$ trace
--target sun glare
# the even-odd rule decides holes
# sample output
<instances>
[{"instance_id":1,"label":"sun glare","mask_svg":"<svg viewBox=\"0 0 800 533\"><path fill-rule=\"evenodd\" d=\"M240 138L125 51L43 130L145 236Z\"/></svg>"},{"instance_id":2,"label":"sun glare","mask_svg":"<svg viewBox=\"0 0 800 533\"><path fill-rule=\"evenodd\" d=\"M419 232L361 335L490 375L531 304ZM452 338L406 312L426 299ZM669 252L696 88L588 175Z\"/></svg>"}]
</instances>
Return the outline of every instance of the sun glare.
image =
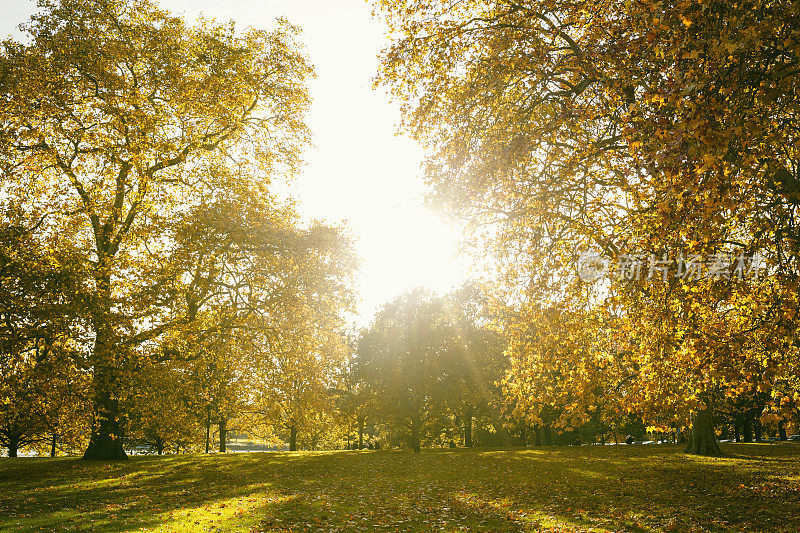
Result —
<instances>
[{"instance_id":1,"label":"sun glare","mask_svg":"<svg viewBox=\"0 0 800 533\"><path fill-rule=\"evenodd\" d=\"M360 229L362 234L358 247L364 260L363 273L360 293L363 301L360 314L363 320L368 319L380 305L390 300L405 290L421 286L440 293L450 290L459 284L465 277L464 265L457 258L460 235L458 231L424 208L416 205L399 206L377 221L374 226Z\"/></svg>"}]
</instances>

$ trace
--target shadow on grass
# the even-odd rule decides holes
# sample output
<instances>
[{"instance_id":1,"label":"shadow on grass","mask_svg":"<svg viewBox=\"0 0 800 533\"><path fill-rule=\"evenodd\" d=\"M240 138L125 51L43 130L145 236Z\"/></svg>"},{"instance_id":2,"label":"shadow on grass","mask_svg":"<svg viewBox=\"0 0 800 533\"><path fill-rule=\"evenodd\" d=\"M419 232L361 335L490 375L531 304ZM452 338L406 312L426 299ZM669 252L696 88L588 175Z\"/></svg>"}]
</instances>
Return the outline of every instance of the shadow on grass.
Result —
<instances>
[{"instance_id":1,"label":"shadow on grass","mask_svg":"<svg viewBox=\"0 0 800 533\"><path fill-rule=\"evenodd\" d=\"M676 531L799 531L800 497L798 493L800 446L739 446L727 458L711 459L682 455L678 446L590 447L496 450L432 450L416 455L404 452L257 453L203 456L136 457L124 463L91 463L73 459L19 459L0 462L0 532L45 531L82 531L115 532L147 530L168 531L414 531L435 529L480 531L593 530L598 531L661 531L670 526Z\"/></svg>"}]
</instances>

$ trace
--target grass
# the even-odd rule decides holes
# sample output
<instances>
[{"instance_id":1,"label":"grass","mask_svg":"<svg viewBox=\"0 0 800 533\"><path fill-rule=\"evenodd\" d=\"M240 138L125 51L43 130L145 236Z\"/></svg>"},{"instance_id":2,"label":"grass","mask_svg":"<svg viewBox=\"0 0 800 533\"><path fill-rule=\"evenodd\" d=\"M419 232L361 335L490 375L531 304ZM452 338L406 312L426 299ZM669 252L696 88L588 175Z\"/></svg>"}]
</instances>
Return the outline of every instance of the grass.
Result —
<instances>
[{"instance_id":1,"label":"grass","mask_svg":"<svg viewBox=\"0 0 800 533\"><path fill-rule=\"evenodd\" d=\"M135 457L124 463L94 463L73 459L0 459L0 532L57 531L129 532L134 531L183 532L360 531L637 531L800 531L800 445L728 445L726 458L699 458L681 454L678 447L667 445L512 449L430 450L418 455L395 451L295 452Z\"/></svg>"}]
</instances>

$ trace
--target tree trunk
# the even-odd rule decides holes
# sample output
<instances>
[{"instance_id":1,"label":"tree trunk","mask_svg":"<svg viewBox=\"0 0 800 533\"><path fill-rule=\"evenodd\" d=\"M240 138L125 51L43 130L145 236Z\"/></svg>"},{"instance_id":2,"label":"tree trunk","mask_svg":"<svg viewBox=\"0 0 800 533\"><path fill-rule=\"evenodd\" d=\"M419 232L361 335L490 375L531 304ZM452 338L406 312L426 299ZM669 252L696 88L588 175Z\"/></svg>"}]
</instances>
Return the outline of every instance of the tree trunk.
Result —
<instances>
[{"instance_id":1,"label":"tree trunk","mask_svg":"<svg viewBox=\"0 0 800 533\"><path fill-rule=\"evenodd\" d=\"M701 410L695 412L692 416L692 424L688 441L685 452L690 454L708 456L721 456L722 454L714 432L713 409L710 402L706 401L706 407Z\"/></svg>"},{"instance_id":2,"label":"tree trunk","mask_svg":"<svg viewBox=\"0 0 800 533\"><path fill-rule=\"evenodd\" d=\"M296 423L292 419L290 429L290 436L289 451L297 451L297 428Z\"/></svg>"},{"instance_id":3,"label":"tree trunk","mask_svg":"<svg viewBox=\"0 0 800 533\"><path fill-rule=\"evenodd\" d=\"M756 442L762 442L762 425L760 420L758 417L754 417L753 421L753 425L754 437Z\"/></svg>"},{"instance_id":4,"label":"tree trunk","mask_svg":"<svg viewBox=\"0 0 800 533\"><path fill-rule=\"evenodd\" d=\"M473 447L472 431L473 413L473 407L470 405L465 408L464 421L464 447L468 448Z\"/></svg>"},{"instance_id":5,"label":"tree trunk","mask_svg":"<svg viewBox=\"0 0 800 533\"><path fill-rule=\"evenodd\" d=\"M741 434L740 427L741 425L739 421L735 421L734 424L735 443L740 443L741 441Z\"/></svg>"},{"instance_id":6,"label":"tree trunk","mask_svg":"<svg viewBox=\"0 0 800 533\"><path fill-rule=\"evenodd\" d=\"M411 430L411 443L413 452L418 453L421 451L420 437L421 429L421 421L419 416L415 415L412 419Z\"/></svg>"},{"instance_id":7,"label":"tree trunk","mask_svg":"<svg viewBox=\"0 0 800 533\"><path fill-rule=\"evenodd\" d=\"M549 425L545 425L543 430L544 436L544 444L547 446L551 446L553 445L552 434L551 429Z\"/></svg>"},{"instance_id":8,"label":"tree trunk","mask_svg":"<svg viewBox=\"0 0 800 533\"><path fill-rule=\"evenodd\" d=\"M753 441L753 429L751 421L749 416L744 419L743 436L743 442L749 443Z\"/></svg>"},{"instance_id":9,"label":"tree trunk","mask_svg":"<svg viewBox=\"0 0 800 533\"><path fill-rule=\"evenodd\" d=\"M9 436L8 443L8 457L18 457L18 451L20 443L20 439L19 435L13 434Z\"/></svg>"},{"instance_id":10,"label":"tree trunk","mask_svg":"<svg viewBox=\"0 0 800 533\"><path fill-rule=\"evenodd\" d=\"M210 414L207 415L206 424L206 433L205 448L205 452L207 455L210 451L210 429L211 425Z\"/></svg>"},{"instance_id":11,"label":"tree trunk","mask_svg":"<svg viewBox=\"0 0 800 533\"><path fill-rule=\"evenodd\" d=\"M523 447L527 446L527 426L525 422L522 422L520 430L520 442Z\"/></svg>"},{"instance_id":12,"label":"tree trunk","mask_svg":"<svg viewBox=\"0 0 800 533\"><path fill-rule=\"evenodd\" d=\"M110 316L110 275L95 278L104 308L94 314L92 320L95 333L95 343L91 358L91 362L94 369L93 377L94 399L94 420L89 444L82 459L99 460L123 460L127 458L123 445L122 415L118 398L120 390L118 363L113 340L114 336Z\"/></svg>"},{"instance_id":13,"label":"tree trunk","mask_svg":"<svg viewBox=\"0 0 800 533\"><path fill-rule=\"evenodd\" d=\"M358 415L358 445L359 449L363 449L364 445L363 441L364 431L365 420L363 415Z\"/></svg>"},{"instance_id":14,"label":"tree trunk","mask_svg":"<svg viewBox=\"0 0 800 533\"><path fill-rule=\"evenodd\" d=\"M779 441L786 441L787 439L786 424L785 420L782 420L778 422Z\"/></svg>"},{"instance_id":15,"label":"tree trunk","mask_svg":"<svg viewBox=\"0 0 800 533\"><path fill-rule=\"evenodd\" d=\"M160 440L160 439L156 441L157 454L160 455L164 454L163 453L164 444L162 440Z\"/></svg>"},{"instance_id":16,"label":"tree trunk","mask_svg":"<svg viewBox=\"0 0 800 533\"><path fill-rule=\"evenodd\" d=\"M542 439L541 430L540 426L536 425L534 432L534 445L538 447L542 446Z\"/></svg>"},{"instance_id":17,"label":"tree trunk","mask_svg":"<svg viewBox=\"0 0 800 533\"><path fill-rule=\"evenodd\" d=\"M226 452L226 447L227 429L226 427L227 421L224 417L219 420L219 450L222 454Z\"/></svg>"},{"instance_id":18,"label":"tree trunk","mask_svg":"<svg viewBox=\"0 0 800 533\"><path fill-rule=\"evenodd\" d=\"M57 435L53 434L51 438L51 446L50 457L52 458L56 457L56 453Z\"/></svg>"}]
</instances>

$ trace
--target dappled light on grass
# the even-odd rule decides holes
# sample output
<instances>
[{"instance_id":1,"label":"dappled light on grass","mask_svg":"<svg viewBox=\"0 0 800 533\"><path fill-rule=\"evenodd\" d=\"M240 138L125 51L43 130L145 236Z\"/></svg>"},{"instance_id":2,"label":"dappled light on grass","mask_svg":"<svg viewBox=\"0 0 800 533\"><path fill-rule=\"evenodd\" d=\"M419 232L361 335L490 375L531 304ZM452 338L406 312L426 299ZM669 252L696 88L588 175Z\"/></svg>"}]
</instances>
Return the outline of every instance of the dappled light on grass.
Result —
<instances>
[{"instance_id":1,"label":"dappled light on grass","mask_svg":"<svg viewBox=\"0 0 800 533\"><path fill-rule=\"evenodd\" d=\"M87 463L75 460L8 460L0 463L0 483L10 488L0 495L0 531L192 532L379 531L619 531L642 532L685 531L793 531L800 529L800 445L732 445L725 448L731 456L712 459L683 455L675 445L631 446L597 446L495 450L425 450L420 455L397 451L297 453L261 453L201 456L136 457L125 463Z\"/></svg>"}]
</instances>

